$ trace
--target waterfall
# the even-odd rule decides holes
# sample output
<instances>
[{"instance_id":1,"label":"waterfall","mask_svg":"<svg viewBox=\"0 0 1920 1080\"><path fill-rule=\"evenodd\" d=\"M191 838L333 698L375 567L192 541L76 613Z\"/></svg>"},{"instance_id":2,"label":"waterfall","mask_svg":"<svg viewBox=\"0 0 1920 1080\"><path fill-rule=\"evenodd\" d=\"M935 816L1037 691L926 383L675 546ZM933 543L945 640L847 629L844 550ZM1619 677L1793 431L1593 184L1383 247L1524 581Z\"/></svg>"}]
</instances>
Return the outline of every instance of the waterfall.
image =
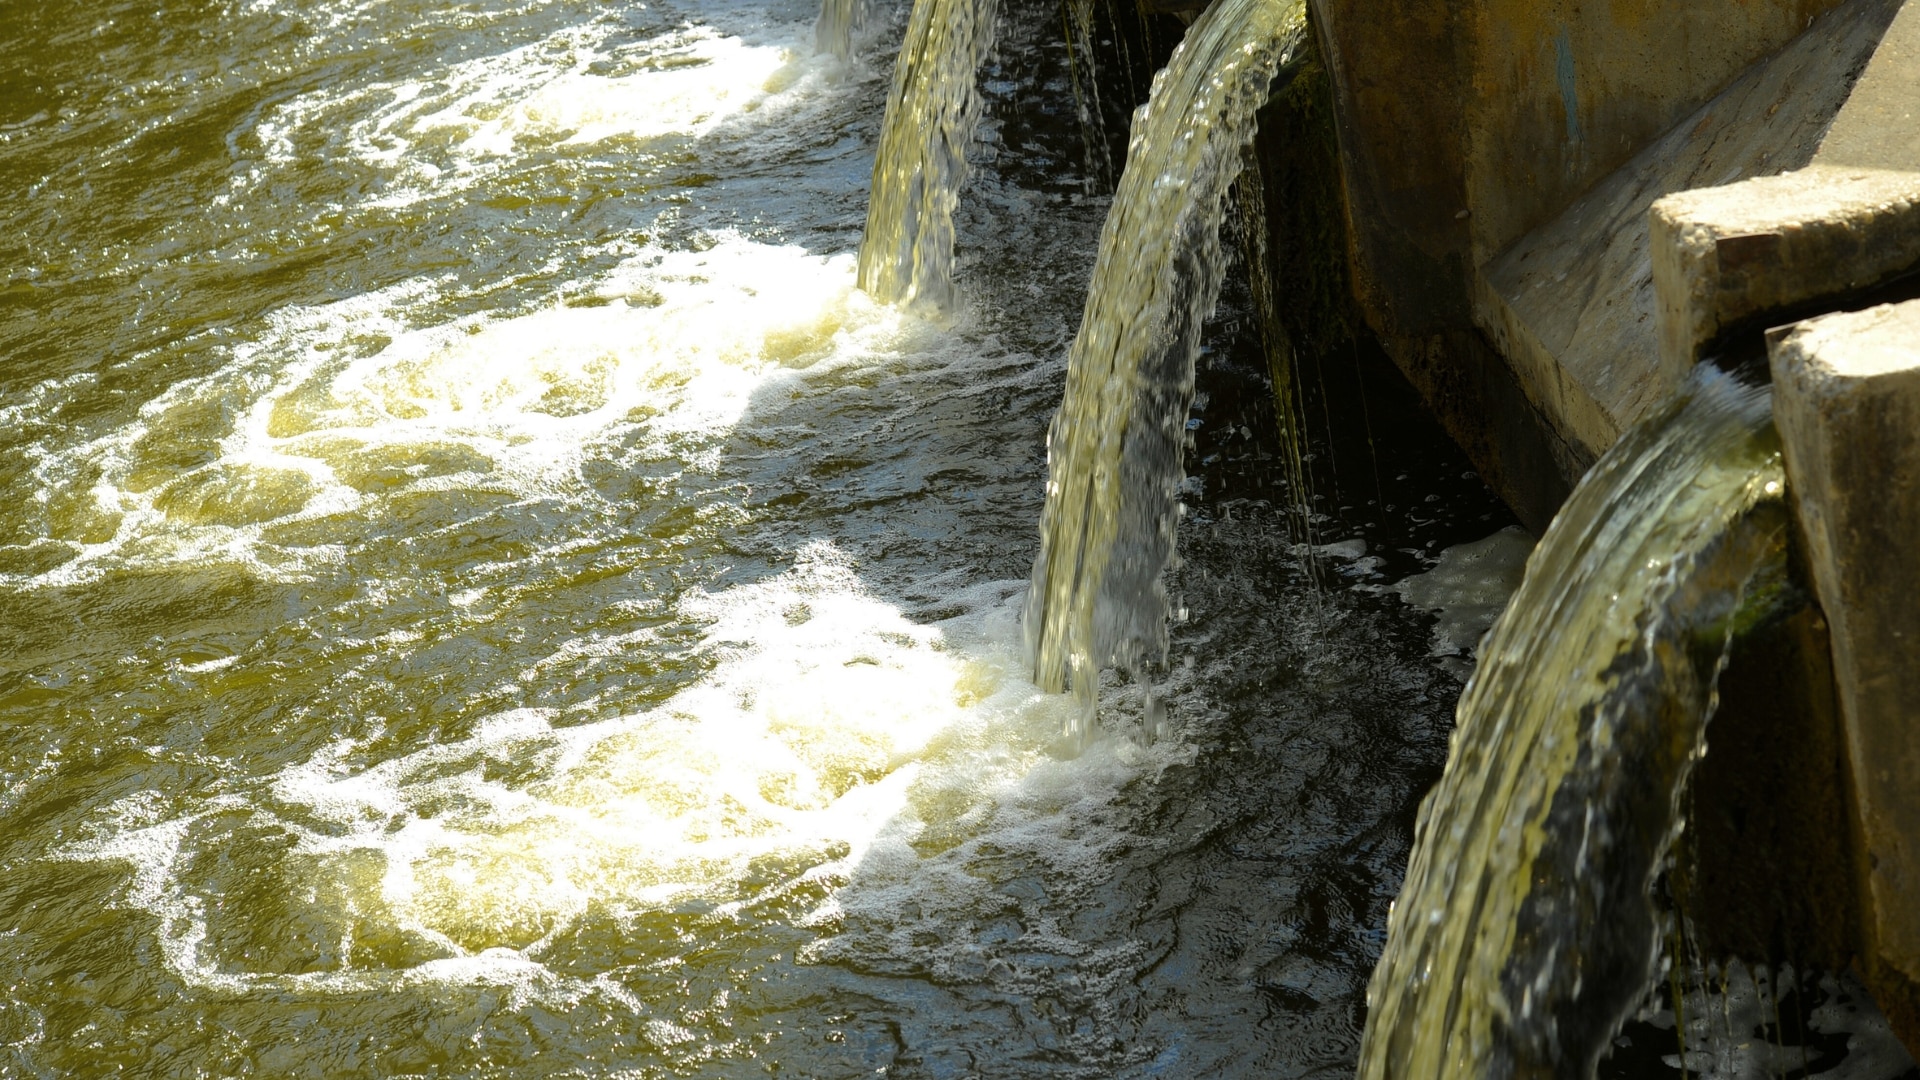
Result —
<instances>
[{"instance_id":1,"label":"waterfall","mask_svg":"<svg viewBox=\"0 0 1920 1080\"><path fill-rule=\"evenodd\" d=\"M1648 989L1659 953L1659 920L1650 894L1678 828L1678 801L1716 702L1715 682L1734 634L1778 605L1786 587L1784 474L1766 392L1704 366L1674 402L1625 436L1583 479L1530 559L1524 583L1482 646L1479 666L1462 698L1446 772L1422 807L1408 874L1390 919L1388 944L1372 978L1359 1074L1364 1080L1535 1076L1590 1077L1608 1042Z\"/></svg>"},{"instance_id":2,"label":"waterfall","mask_svg":"<svg viewBox=\"0 0 1920 1080\"><path fill-rule=\"evenodd\" d=\"M998 0L916 0L898 59L876 153L865 234L858 258L858 285L875 298L888 303L921 302L944 308L950 301L954 237L953 214L968 171L966 154L978 123L981 103L976 86L976 71L991 47ZM826 0L828 8L859 0Z\"/></svg>"},{"instance_id":3,"label":"waterfall","mask_svg":"<svg viewBox=\"0 0 1920 1080\"><path fill-rule=\"evenodd\" d=\"M822 0L821 10L816 22L816 47L820 52L846 59L852 55L854 44L864 26L868 0Z\"/></svg>"},{"instance_id":4,"label":"waterfall","mask_svg":"<svg viewBox=\"0 0 1920 1080\"><path fill-rule=\"evenodd\" d=\"M1065 397L1048 433L1049 481L1024 622L1038 684L1054 693L1071 685L1082 704L1082 732L1092 712L1099 667L1165 659L1167 603L1161 576L1173 556L1184 434L1202 325L1217 300L1224 267L1219 235L1225 196L1237 175L1276 70L1304 38L1306 13L1300 0L1216 0L1189 30L1133 121L1127 164L1104 228L1082 323L1071 349Z\"/></svg>"}]
</instances>

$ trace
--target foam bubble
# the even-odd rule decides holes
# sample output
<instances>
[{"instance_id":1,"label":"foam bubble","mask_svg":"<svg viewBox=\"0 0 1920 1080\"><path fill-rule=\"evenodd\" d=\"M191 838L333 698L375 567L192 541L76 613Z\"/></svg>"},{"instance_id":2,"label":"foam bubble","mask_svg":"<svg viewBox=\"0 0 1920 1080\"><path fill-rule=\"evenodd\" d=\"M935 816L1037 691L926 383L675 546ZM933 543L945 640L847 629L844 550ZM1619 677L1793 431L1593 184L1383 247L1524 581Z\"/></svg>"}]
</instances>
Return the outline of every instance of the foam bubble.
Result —
<instances>
[{"instance_id":1,"label":"foam bubble","mask_svg":"<svg viewBox=\"0 0 1920 1080\"><path fill-rule=\"evenodd\" d=\"M419 136L449 128L464 132L466 148L474 154L507 154L523 139L558 138L567 144L591 144L618 137L643 140L674 136L699 137L734 117L757 110L772 96L798 85L819 62L785 46L756 46L703 29L658 40L631 74L609 76L578 69L561 73L493 118L481 119L489 110L467 101L417 119L412 128Z\"/></svg>"},{"instance_id":2,"label":"foam bubble","mask_svg":"<svg viewBox=\"0 0 1920 1080\"><path fill-rule=\"evenodd\" d=\"M1643 1029L1623 1037L1621 1045L1652 1037L1656 1046L1671 1046L1677 1034L1680 1052L1659 1055L1671 1070L1709 1080L1731 1080L1799 1074L1831 1080L1888 1080L1911 1075L1916 1065L1871 997L1851 973L1796 972L1789 964L1775 969L1734 961L1690 972L1678 1017L1668 994L1658 992L1639 1018L1665 1034L1663 1038ZM1818 1003L1804 1016L1793 1015L1809 998Z\"/></svg>"},{"instance_id":3,"label":"foam bubble","mask_svg":"<svg viewBox=\"0 0 1920 1080\"><path fill-rule=\"evenodd\" d=\"M1535 545L1534 537L1517 527L1508 527L1481 540L1446 548L1432 570L1403 579L1393 588L1409 605L1434 611L1438 617L1433 634L1432 656L1450 658L1469 656L1506 606L1524 576L1527 559Z\"/></svg>"}]
</instances>

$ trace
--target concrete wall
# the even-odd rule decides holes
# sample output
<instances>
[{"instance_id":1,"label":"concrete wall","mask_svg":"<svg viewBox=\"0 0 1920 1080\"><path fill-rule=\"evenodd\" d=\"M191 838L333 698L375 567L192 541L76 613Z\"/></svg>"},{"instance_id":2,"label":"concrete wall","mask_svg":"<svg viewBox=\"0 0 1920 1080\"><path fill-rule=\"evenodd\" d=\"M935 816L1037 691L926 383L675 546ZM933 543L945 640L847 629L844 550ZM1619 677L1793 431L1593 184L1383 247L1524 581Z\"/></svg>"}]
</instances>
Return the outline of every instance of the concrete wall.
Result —
<instances>
[{"instance_id":1,"label":"concrete wall","mask_svg":"<svg viewBox=\"0 0 1920 1080\"><path fill-rule=\"evenodd\" d=\"M1832 625L1831 651L1852 789L1854 839L1858 850L1860 958L1866 980L1908 1046L1920 1046L1920 660L1920 483L1920 300L1815 318L1777 335L1771 349L1775 413L1817 593Z\"/></svg>"},{"instance_id":2,"label":"concrete wall","mask_svg":"<svg viewBox=\"0 0 1920 1080\"><path fill-rule=\"evenodd\" d=\"M1507 362L1518 351L1498 334L1505 321L1488 315L1483 278L1487 262L1545 224L1741 76L1755 61L1781 48L1839 0L1392 0L1310 0L1330 80L1343 169L1353 289L1366 322L1491 483L1532 527L1542 528L1576 478L1618 432L1610 419L1584 424L1573 419L1581 406L1590 417L1608 415L1579 385L1562 394L1552 378L1527 378ZM1851 75L1827 70L1816 77L1845 86ZM1673 188L1655 182L1647 200Z\"/></svg>"},{"instance_id":3,"label":"concrete wall","mask_svg":"<svg viewBox=\"0 0 1920 1080\"><path fill-rule=\"evenodd\" d=\"M1750 349L1770 355L1775 412L1812 587L1832 632L1828 647L1846 769L1846 806L1855 861L1857 965L1905 1043L1920 1050L1920 604L1920 385L1920 147L1920 3L1907 3L1895 16L1806 169L1673 195L1652 207L1652 251L1662 370L1671 379L1714 350Z\"/></svg>"},{"instance_id":4,"label":"concrete wall","mask_svg":"<svg viewBox=\"0 0 1920 1080\"><path fill-rule=\"evenodd\" d=\"M1464 7L1444 0L1400 0L1389 14L1371 0L1314 0L1311 10L1333 87L1335 116L1345 176L1356 293L1370 323L1383 337L1396 340L1467 326L1468 227L1465 219L1466 93L1471 42Z\"/></svg>"},{"instance_id":5,"label":"concrete wall","mask_svg":"<svg viewBox=\"0 0 1920 1080\"><path fill-rule=\"evenodd\" d=\"M1468 326L1468 273L1489 256L1546 219L1728 84L1754 61L1779 49L1839 0L1613 0L1601 4L1576 0L1314 0L1313 8L1333 77L1364 303L1391 337Z\"/></svg>"},{"instance_id":6,"label":"concrete wall","mask_svg":"<svg viewBox=\"0 0 1920 1080\"><path fill-rule=\"evenodd\" d=\"M1476 266L1561 211L1577 197L1732 82L1755 61L1780 49L1839 0L1751 0L1731 3L1702 0L1481 0L1466 7L1473 13L1467 122L1467 195L1472 214L1472 257Z\"/></svg>"},{"instance_id":7,"label":"concrete wall","mask_svg":"<svg viewBox=\"0 0 1920 1080\"><path fill-rule=\"evenodd\" d=\"M1558 215L1514 240L1477 270L1474 316L1558 434L1588 455L1598 455L1676 386L1684 370L1661 363L1656 332L1662 321L1654 281L1661 263L1650 231L1652 205L1673 193L1798 169L1810 162L1868 58L1873 55L1900 0L1848 0L1785 48L1751 67L1729 86L1577 198Z\"/></svg>"}]
</instances>

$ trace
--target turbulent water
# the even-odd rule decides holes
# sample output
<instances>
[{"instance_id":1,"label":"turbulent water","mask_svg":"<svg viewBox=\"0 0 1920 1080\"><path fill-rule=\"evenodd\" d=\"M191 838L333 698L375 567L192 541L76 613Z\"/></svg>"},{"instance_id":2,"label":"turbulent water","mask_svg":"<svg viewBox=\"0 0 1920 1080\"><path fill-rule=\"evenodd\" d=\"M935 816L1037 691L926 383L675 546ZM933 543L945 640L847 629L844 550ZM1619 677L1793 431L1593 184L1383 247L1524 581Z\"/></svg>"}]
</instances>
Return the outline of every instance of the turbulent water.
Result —
<instances>
[{"instance_id":1,"label":"turbulent water","mask_svg":"<svg viewBox=\"0 0 1920 1080\"><path fill-rule=\"evenodd\" d=\"M1272 78L1304 33L1304 5L1266 0L1220 0L1200 17L1154 84L1150 100L1135 117L1125 172L1103 230L1085 312L1070 355L1065 396L1048 437L1049 476L1040 550L1033 573L1025 619L1038 684L1056 692L1070 685L1090 716L1101 665L1131 668L1166 657L1168 608L1162 576L1173 556L1185 434L1203 325L1217 301L1225 265L1219 235L1224 205Z\"/></svg>"},{"instance_id":2,"label":"turbulent water","mask_svg":"<svg viewBox=\"0 0 1920 1080\"><path fill-rule=\"evenodd\" d=\"M1703 964L1675 975L1629 1028L1618 1037L1600 1075L1625 1080L1694 1077L1703 1080L1769 1080L1786 1077L1816 1077L1820 1080L1913 1080L1920 1072L1874 1001L1851 973L1836 976L1797 972L1791 966L1750 968L1737 961Z\"/></svg>"},{"instance_id":3,"label":"turbulent water","mask_svg":"<svg viewBox=\"0 0 1920 1080\"><path fill-rule=\"evenodd\" d=\"M1373 980L1360 1075L1365 1078L1587 1076L1653 980L1660 942L1650 891L1678 822L1678 799L1713 710L1715 681L1732 633L1785 586L1784 474L1765 392L1703 367L1677 401L1623 438L1583 480L1531 557L1524 582L1480 651L1479 666L1462 699L1447 771L1424 805L1407 879L1390 921L1388 946Z\"/></svg>"},{"instance_id":4,"label":"turbulent water","mask_svg":"<svg viewBox=\"0 0 1920 1080\"><path fill-rule=\"evenodd\" d=\"M933 309L951 306L955 247L954 213L969 172L968 156L980 118L982 102L977 86L978 71L993 42L999 0L916 0L898 57L876 152L865 236L859 252L858 279L861 288L885 303L920 303Z\"/></svg>"},{"instance_id":5,"label":"turbulent water","mask_svg":"<svg viewBox=\"0 0 1920 1080\"><path fill-rule=\"evenodd\" d=\"M972 258L938 322L876 302L856 285L888 61L907 12L875 3L859 64L816 50L816 6L803 0L87 1L4 7L0 19L0 929L0 1076L914 1077L1290 1076L1351 1069L1362 989L1406 851L1414 796L1437 770L1456 684L1427 661L1427 622L1377 590L1311 604L1264 488L1260 390L1203 384L1181 589L1192 617L1176 629L1168 737L1136 740L1139 699L1110 692L1094 742L1075 757L1057 746L1072 705L1031 685L1018 619L1043 492L1044 442L1106 205L1088 198L1065 46L1050 6L1010 8L982 75L977 169L953 225ZM1440 443L1372 461L1361 442L1353 483L1324 485L1324 531L1376 551L1338 562L1358 586L1421 568L1417 555L1505 523L1476 481L1440 504L1422 500L1466 467ZM1226 321L1202 379L1232 376L1242 327Z\"/></svg>"}]
</instances>

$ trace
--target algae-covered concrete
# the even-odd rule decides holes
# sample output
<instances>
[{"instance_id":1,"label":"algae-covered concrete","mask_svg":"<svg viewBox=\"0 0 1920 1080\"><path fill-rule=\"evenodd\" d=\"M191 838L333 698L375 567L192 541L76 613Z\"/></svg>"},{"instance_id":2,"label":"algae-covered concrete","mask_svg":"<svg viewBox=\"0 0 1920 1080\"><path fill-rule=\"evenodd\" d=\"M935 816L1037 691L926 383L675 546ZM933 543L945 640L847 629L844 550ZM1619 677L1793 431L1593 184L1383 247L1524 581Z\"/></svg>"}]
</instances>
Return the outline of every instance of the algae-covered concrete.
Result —
<instances>
[{"instance_id":1,"label":"algae-covered concrete","mask_svg":"<svg viewBox=\"0 0 1920 1080\"><path fill-rule=\"evenodd\" d=\"M1465 183L1466 141L1464 95L1470 77L1464 8L1447 0L1418 0L1397 5L1391 18L1382 19L1378 5L1367 0L1314 0L1313 19L1330 77L1352 235L1356 291L1370 323L1388 340L1464 326L1467 234Z\"/></svg>"},{"instance_id":2,"label":"algae-covered concrete","mask_svg":"<svg viewBox=\"0 0 1920 1080\"><path fill-rule=\"evenodd\" d=\"M1775 338L1771 349L1775 415L1816 588L1830 624L1835 677L1853 787L1862 877L1863 974L1909 1046L1920 1040L1920 782L1920 560L1920 300L1812 319Z\"/></svg>"},{"instance_id":3,"label":"algae-covered concrete","mask_svg":"<svg viewBox=\"0 0 1920 1080\"><path fill-rule=\"evenodd\" d=\"M1686 826L1680 834L1670 887L1677 906L1686 913L1695 945L1705 956L1743 958L1750 962L1789 961L1799 968L1845 969L1860 949L1847 766L1828 647L1830 630L1820 609L1809 605L1780 621L1763 625L1734 638L1719 682L1720 702L1709 729L1709 749L1690 776Z\"/></svg>"}]
</instances>

